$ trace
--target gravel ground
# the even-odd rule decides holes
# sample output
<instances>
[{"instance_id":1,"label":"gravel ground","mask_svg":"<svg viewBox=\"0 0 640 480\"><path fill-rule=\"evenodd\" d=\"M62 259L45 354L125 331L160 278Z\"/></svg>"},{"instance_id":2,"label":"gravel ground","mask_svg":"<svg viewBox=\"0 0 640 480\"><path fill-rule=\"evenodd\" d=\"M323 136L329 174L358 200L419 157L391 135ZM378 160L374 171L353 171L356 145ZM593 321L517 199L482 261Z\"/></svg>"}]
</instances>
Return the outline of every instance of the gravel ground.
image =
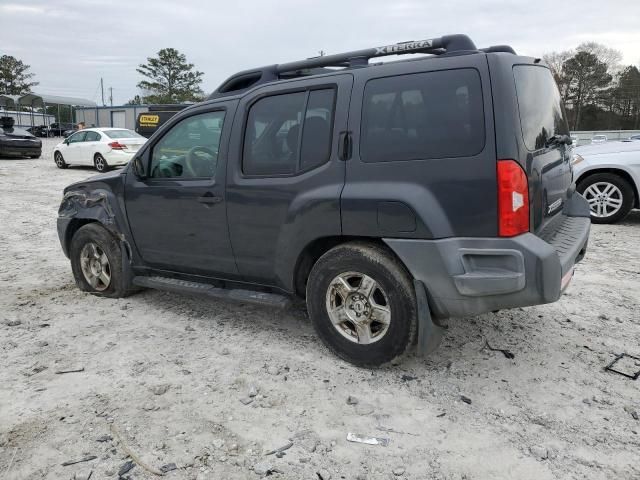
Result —
<instances>
[{"instance_id":1,"label":"gravel ground","mask_svg":"<svg viewBox=\"0 0 640 480\"><path fill-rule=\"evenodd\" d=\"M452 320L440 350L428 358L409 358L399 365L373 371L355 368L335 358L321 345L303 311L278 311L201 299L149 290L123 300L101 299L78 291L58 242L55 223L62 187L95 173L88 169L57 170L50 155L55 140L45 140L46 151L41 160L0 160L0 387L0 479L114 479L130 465L134 467L120 478L151 479L165 465L170 479L246 479L265 477L293 479L640 479L640 383L603 370L622 351L640 357L640 212L633 212L622 225L593 227L589 250L565 296L555 304ZM347 432L389 439L387 446L347 442ZM513 352L514 358L486 348L486 343ZM293 444L278 455L266 453ZM86 460L66 467L63 462Z\"/></svg>"}]
</instances>

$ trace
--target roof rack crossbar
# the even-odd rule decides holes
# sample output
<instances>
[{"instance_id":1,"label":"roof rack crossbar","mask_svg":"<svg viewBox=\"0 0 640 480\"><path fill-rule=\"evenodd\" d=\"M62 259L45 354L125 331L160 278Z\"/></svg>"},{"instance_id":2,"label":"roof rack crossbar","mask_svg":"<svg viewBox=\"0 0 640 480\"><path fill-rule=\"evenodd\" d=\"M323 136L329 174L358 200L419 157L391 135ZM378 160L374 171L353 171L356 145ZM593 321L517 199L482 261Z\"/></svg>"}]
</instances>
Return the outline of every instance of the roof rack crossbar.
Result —
<instances>
[{"instance_id":1,"label":"roof rack crossbar","mask_svg":"<svg viewBox=\"0 0 640 480\"><path fill-rule=\"evenodd\" d=\"M402 42L390 45L324 56L316 57L239 72L227 79L208 97L209 99L246 90L252 86L286 77L294 73L300 75L318 69L329 67L354 68L367 66L372 58L396 55L424 53L423 54L441 55L446 53L478 51L474 43L466 34L454 34L426 40Z\"/></svg>"},{"instance_id":2,"label":"roof rack crossbar","mask_svg":"<svg viewBox=\"0 0 640 480\"><path fill-rule=\"evenodd\" d=\"M275 70L279 73L311 68L336 66L345 64L354 65L361 65L372 58L395 55L422 53L440 54L458 51L474 51L478 49L468 36L459 34L424 40L404 42L378 47L306 59L277 65Z\"/></svg>"}]
</instances>

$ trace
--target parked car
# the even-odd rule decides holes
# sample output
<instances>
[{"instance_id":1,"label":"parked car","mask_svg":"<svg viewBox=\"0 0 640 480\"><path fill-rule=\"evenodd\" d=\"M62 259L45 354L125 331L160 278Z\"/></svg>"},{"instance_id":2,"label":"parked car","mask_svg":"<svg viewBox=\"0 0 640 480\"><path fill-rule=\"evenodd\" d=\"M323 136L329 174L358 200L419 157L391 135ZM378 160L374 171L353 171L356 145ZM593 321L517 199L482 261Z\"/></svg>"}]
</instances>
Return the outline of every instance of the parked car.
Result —
<instances>
[{"instance_id":1,"label":"parked car","mask_svg":"<svg viewBox=\"0 0 640 480\"><path fill-rule=\"evenodd\" d=\"M465 34L325 56L241 72L228 79L205 101L176 114L143 146L126 168L67 186L59 211L58 234L79 289L101 296L122 298L142 286L280 306L292 295L306 299L309 316L320 338L338 356L357 365L372 366L387 363L407 352L416 341L421 354L435 349L442 334L443 319L557 301L573 277L574 266L585 254L590 226L588 203L572 187L569 132L559 92L549 69L537 59L518 55L508 46L478 49ZM415 60L369 65L370 58L409 53L433 53Z\"/></svg>"},{"instance_id":2,"label":"parked car","mask_svg":"<svg viewBox=\"0 0 640 480\"><path fill-rule=\"evenodd\" d=\"M614 223L623 219L634 208L640 208L640 197L638 193L640 189L640 142L626 142L622 141L596 145L590 145L579 147L574 150L577 156L573 159L577 189L586 199L590 205L592 222L597 223Z\"/></svg>"},{"instance_id":3,"label":"parked car","mask_svg":"<svg viewBox=\"0 0 640 480\"><path fill-rule=\"evenodd\" d=\"M90 128L77 131L56 146L54 150L54 160L57 166L62 169L66 168L70 165L78 165L93 166L100 172L104 172L112 167L126 165L142 145L146 142L145 138L130 130L119 128Z\"/></svg>"},{"instance_id":4,"label":"parked car","mask_svg":"<svg viewBox=\"0 0 640 480\"><path fill-rule=\"evenodd\" d=\"M640 134L638 135L631 135L628 139L628 140L633 141L640 141Z\"/></svg>"},{"instance_id":5,"label":"parked car","mask_svg":"<svg viewBox=\"0 0 640 480\"><path fill-rule=\"evenodd\" d=\"M606 143L608 140L606 135L594 135L591 140L591 144L597 144Z\"/></svg>"},{"instance_id":6,"label":"parked car","mask_svg":"<svg viewBox=\"0 0 640 480\"><path fill-rule=\"evenodd\" d=\"M62 133L63 138L67 138L71 135L77 131L78 131L78 127L77 126L73 126L73 128L66 130Z\"/></svg>"},{"instance_id":7,"label":"parked car","mask_svg":"<svg viewBox=\"0 0 640 480\"><path fill-rule=\"evenodd\" d=\"M0 157L19 157L40 158L42 150L42 142L27 130L13 127L15 120L11 117L0 117Z\"/></svg>"},{"instance_id":8,"label":"parked car","mask_svg":"<svg viewBox=\"0 0 640 480\"><path fill-rule=\"evenodd\" d=\"M45 125L38 125L40 126L35 126L27 128L26 127L26 131L37 137L45 137L45 138L49 136L49 131L47 126Z\"/></svg>"},{"instance_id":9,"label":"parked car","mask_svg":"<svg viewBox=\"0 0 640 480\"><path fill-rule=\"evenodd\" d=\"M78 128L72 123L67 123L63 122L59 123L51 123L49 127L49 136L63 136L65 132L69 130L74 130Z\"/></svg>"}]
</instances>

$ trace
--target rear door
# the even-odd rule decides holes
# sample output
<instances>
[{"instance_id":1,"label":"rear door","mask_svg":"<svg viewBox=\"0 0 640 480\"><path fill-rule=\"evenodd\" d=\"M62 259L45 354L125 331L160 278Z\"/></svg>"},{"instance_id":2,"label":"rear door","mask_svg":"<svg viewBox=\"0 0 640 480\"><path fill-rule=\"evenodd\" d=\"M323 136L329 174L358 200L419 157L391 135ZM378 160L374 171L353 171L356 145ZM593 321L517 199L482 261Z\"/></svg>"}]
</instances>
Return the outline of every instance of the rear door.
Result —
<instances>
[{"instance_id":1,"label":"rear door","mask_svg":"<svg viewBox=\"0 0 640 480\"><path fill-rule=\"evenodd\" d=\"M80 155L78 159L81 164L86 165L94 165L94 154L101 151L101 134L95 131L87 131L85 137L84 141L80 145L80 150L79 148Z\"/></svg>"},{"instance_id":2,"label":"rear door","mask_svg":"<svg viewBox=\"0 0 640 480\"><path fill-rule=\"evenodd\" d=\"M292 291L292 272L300 251L317 238L341 235L339 196L344 184L345 163L338 158L340 134L346 129L352 77L349 73L281 82L254 90L240 101L231 142L230 166L227 179L228 214L231 239L239 271L245 279L259 283L279 286L287 290Z\"/></svg>"}]
</instances>

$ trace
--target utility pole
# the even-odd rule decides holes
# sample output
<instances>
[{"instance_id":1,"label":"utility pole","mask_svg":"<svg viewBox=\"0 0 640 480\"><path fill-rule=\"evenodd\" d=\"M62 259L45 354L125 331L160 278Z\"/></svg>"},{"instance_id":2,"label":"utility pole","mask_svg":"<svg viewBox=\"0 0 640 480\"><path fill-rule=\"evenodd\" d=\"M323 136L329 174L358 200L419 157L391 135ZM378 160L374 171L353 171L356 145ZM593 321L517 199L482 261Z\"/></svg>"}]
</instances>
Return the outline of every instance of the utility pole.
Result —
<instances>
[{"instance_id":1,"label":"utility pole","mask_svg":"<svg viewBox=\"0 0 640 480\"><path fill-rule=\"evenodd\" d=\"M104 99L104 91L103 78L101 78L100 81L101 94L102 104L104 106L106 105Z\"/></svg>"},{"instance_id":2,"label":"utility pole","mask_svg":"<svg viewBox=\"0 0 640 480\"><path fill-rule=\"evenodd\" d=\"M110 107L111 106L113 106L113 87L109 87L110 96L109 94Z\"/></svg>"}]
</instances>

